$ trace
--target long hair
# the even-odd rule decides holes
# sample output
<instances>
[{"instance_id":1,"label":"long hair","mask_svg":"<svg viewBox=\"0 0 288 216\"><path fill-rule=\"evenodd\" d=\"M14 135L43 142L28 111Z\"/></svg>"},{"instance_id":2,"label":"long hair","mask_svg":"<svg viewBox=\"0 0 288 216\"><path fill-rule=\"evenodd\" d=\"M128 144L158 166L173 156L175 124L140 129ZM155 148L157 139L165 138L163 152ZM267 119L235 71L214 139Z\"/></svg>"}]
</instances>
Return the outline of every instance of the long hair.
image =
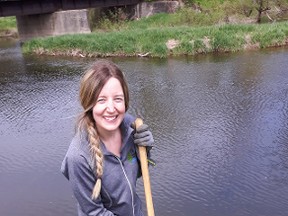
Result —
<instances>
[{"instance_id":1,"label":"long hair","mask_svg":"<svg viewBox=\"0 0 288 216\"><path fill-rule=\"evenodd\" d=\"M125 111L127 111L129 106L129 97L128 86L123 73L115 64L110 61L104 60L99 60L94 63L84 74L81 80L80 85L80 91L79 95L81 104L83 108L83 111L79 117L77 127L78 131L86 130L88 135L89 145L91 153L92 159L94 161L96 170L95 171L96 181L92 193L92 199L96 199L99 195L101 190L101 181L103 174L103 154L100 147L100 139L96 128L95 121L93 117L93 108L100 93L103 87L108 80L112 77L118 79L122 87L124 95L125 107Z\"/></svg>"}]
</instances>

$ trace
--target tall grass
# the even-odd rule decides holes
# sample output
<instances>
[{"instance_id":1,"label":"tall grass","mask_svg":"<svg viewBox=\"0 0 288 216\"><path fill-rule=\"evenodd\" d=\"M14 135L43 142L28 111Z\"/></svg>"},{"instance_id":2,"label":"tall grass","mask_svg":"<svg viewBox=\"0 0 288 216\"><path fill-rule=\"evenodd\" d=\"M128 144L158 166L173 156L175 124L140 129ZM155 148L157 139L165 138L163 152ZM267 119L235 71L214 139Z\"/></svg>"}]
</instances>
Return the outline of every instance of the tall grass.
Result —
<instances>
[{"instance_id":1,"label":"tall grass","mask_svg":"<svg viewBox=\"0 0 288 216\"><path fill-rule=\"evenodd\" d=\"M113 32L98 32L86 35L70 35L54 37L43 39L34 39L24 44L23 51L27 53L35 52L40 53L64 55L99 56L128 56L147 55L153 57L166 57L170 55L193 55L198 53L219 52L232 52L252 48L265 48L271 46L281 46L287 44L288 32L288 23L284 22L283 23L258 25L254 24L244 25L218 25L202 27L181 26L175 27L150 28L144 29L135 27L121 31ZM174 42L175 47L169 47L169 42Z\"/></svg>"},{"instance_id":2,"label":"tall grass","mask_svg":"<svg viewBox=\"0 0 288 216\"><path fill-rule=\"evenodd\" d=\"M191 7L185 7L172 14L156 14L152 16L138 20L130 21L117 18L122 13L119 10L113 20L103 17L97 25L97 28L90 34L60 36L41 39L34 39L23 44L23 52L30 53L61 55L92 56L137 56L166 57L170 55L194 55L199 53L218 52L233 52L246 49L256 49L274 46L282 46L288 44L288 23L284 22L261 24L231 24L227 21L228 17L237 14L237 19L244 20L245 14L241 14L241 1L227 0L212 0L206 1L202 0L191 0L190 3L198 3L202 9L201 13Z\"/></svg>"},{"instance_id":3,"label":"tall grass","mask_svg":"<svg viewBox=\"0 0 288 216\"><path fill-rule=\"evenodd\" d=\"M16 27L16 17L0 17L0 30L2 30L15 29Z\"/></svg>"},{"instance_id":4,"label":"tall grass","mask_svg":"<svg viewBox=\"0 0 288 216\"><path fill-rule=\"evenodd\" d=\"M146 18L141 18L140 20L134 21L121 20L116 22L110 20L105 17L100 20L97 27L94 31L104 31L102 30L109 31L117 31L123 29L145 29L163 27L187 26L200 26L213 25L223 21L225 18L223 11L216 12L212 13L200 13L188 7L180 8L175 14L159 13L154 15Z\"/></svg>"},{"instance_id":5,"label":"tall grass","mask_svg":"<svg viewBox=\"0 0 288 216\"><path fill-rule=\"evenodd\" d=\"M16 24L16 17L0 17L0 37L10 37L17 38L18 36Z\"/></svg>"}]
</instances>

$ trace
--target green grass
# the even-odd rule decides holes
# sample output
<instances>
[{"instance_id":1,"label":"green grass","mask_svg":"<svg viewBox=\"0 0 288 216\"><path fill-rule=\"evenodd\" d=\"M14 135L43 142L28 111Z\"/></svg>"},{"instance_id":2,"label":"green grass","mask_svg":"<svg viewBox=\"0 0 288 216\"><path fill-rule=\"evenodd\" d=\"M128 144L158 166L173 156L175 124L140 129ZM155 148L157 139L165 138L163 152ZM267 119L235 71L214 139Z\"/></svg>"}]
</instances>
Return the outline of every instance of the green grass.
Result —
<instances>
[{"instance_id":1,"label":"green grass","mask_svg":"<svg viewBox=\"0 0 288 216\"><path fill-rule=\"evenodd\" d=\"M258 43L260 48L264 48L274 46L283 46L288 37L288 22L280 22L282 23L255 25L257 24L243 25L224 25L200 27L194 27L186 26L139 29L134 28L113 32L97 32L86 35L81 34L77 35L70 35L31 40L23 45L23 51L26 53L44 52L49 54L53 54L71 55L77 53L86 56L136 56L140 54L148 54L152 57L166 57L170 55L174 56L181 55L194 55L198 53L219 52L232 52L247 49L247 44L254 48ZM166 43L172 40L177 42L176 47L169 49ZM250 41L246 40L249 35Z\"/></svg>"},{"instance_id":2,"label":"green grass","mask_svg":"<svg viewBox=\"0 0 288 216\"><path fill-rule=\"evenodd\" d=\"M221 12L208 13L199 13L192 9L193 8L183 7L185 8L178 10L175 14L159 13L149 17L134 21L129 22L125 20L120 21L116 22L111 21L104 17L103 19L99 21L98 26L93 30L97 32L99 28L102 31L117 31L125 29L146 29L164 27L187 26L200 26L213 25L218 23L225 19L225 15Z\"/></svg>"},{"instance_id":3,"label":"green grass","mask_svg":"<svg viewBox=\"0 0 288 216\"><path fill-rule=\"evenodd\" d=\"M97 29L90 34L69 35L38 39L25 42L22 47L24 53L50 54L57 55L94 56L130 56L147 55L153 57L162 57L182 55L194 55L199 53L222 52L234 52L249 49L258 49L270 47L287 45L288 37L288 22L278 22L262 24L227 24L227 17L231 16L243 22L247 17L241 12L241 1L227 0L190 0L183 2L198 2L203 10L201 14L190 7L185 7L172 14L156 14L147 18L131 21L117 19L117 15L121 15L121 11L116 14L113 22L105 17L97 23ZM169 48L169 44L175 44Z\"/></svg>"},{"instance_id":4,"label":"green grass","mask_svg":"<svg viewBox=\"0 0 288 216\"><path fill-rule=\"evenodd\" d=\"M260 46L260 48L266 48L272 46L281 46L285 44L285 40L287 44L288 38L288 23L286 22L284 23L278 23L267 25L269 24L259 26L259 30L258 31L254 33L253 41L255 42L259 42Z\"/></svg>"},{"instance_id":5,"label":"green grass","mask_svg":"<svg viewBox=\"0 0 288 216\"><path fill-rule=\"evenodd\" d=\"M16 17L0 17L0 30L2 30L15 29L16 27Z\"/></svg>"},{"instance_id":6,"label":"green grass","mask_svg":"<svg viewBox=\"0 0 288 216\"><path fill-rule=\"evenodd\" d=\"M10 36L8 37L13 37L17 38L18 37L17 30L16 17L0 17L0 38L1 36L5 37Z\"/></svg>"}]
</instances>

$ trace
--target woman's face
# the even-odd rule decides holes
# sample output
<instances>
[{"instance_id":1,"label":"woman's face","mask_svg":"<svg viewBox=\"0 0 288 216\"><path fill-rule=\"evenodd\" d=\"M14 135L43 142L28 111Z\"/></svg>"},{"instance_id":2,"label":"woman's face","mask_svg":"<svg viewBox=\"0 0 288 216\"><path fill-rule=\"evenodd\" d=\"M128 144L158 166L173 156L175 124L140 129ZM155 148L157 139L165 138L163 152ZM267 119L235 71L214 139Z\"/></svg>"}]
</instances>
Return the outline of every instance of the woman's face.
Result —
<instances>
[{"instance_id":1,"label":"woman's face","mask_svg":"<svg viewBox=\"0 0 288 216\"><path fill-rule=\"evenodd\" d=\"M96 103L93 109L93 117L95 121L98 132L100 136L103 134L112 132L117 130L122 121L124 117L125 111L125 102L123 90L121 85L118 79L111 77L106 83L103 87L97 99L96 98Z\"/></svg>"}]
</instances>

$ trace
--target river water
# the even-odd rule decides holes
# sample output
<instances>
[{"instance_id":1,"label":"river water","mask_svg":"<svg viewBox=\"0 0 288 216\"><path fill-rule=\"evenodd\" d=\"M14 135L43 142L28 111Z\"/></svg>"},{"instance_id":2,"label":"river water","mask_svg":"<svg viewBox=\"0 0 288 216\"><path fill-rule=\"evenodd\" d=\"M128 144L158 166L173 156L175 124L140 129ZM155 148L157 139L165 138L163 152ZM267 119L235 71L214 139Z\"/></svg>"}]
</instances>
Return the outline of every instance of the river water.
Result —
<instances>
[{"instance_id":1,"label":"river water","mask_svg":"<svg viewBox=\"0 0 288 216\"><path fill-rule=\"evenodd\" d=\"M157 162L156 167L150 169L155 215L163 216L288 216L288 77L288 49L259 51L233 54L209 55L188 58L184 57L167 59L125 58L112 58L126 74L131 94L131 105L128 112L141 117L150 126L155 138L154 158ZM84 69L96 59L31 56L23 56L19 44L12 41L0 41L0 200L0 216L7 216L56 216L76 216L75 200L67 181L60 172L60 165L74 132L75 117L81 110L78 101L79 78ZM144 203L143 185L140 179L138 187L139 193Z\"/></svg>"}]
</instances>

